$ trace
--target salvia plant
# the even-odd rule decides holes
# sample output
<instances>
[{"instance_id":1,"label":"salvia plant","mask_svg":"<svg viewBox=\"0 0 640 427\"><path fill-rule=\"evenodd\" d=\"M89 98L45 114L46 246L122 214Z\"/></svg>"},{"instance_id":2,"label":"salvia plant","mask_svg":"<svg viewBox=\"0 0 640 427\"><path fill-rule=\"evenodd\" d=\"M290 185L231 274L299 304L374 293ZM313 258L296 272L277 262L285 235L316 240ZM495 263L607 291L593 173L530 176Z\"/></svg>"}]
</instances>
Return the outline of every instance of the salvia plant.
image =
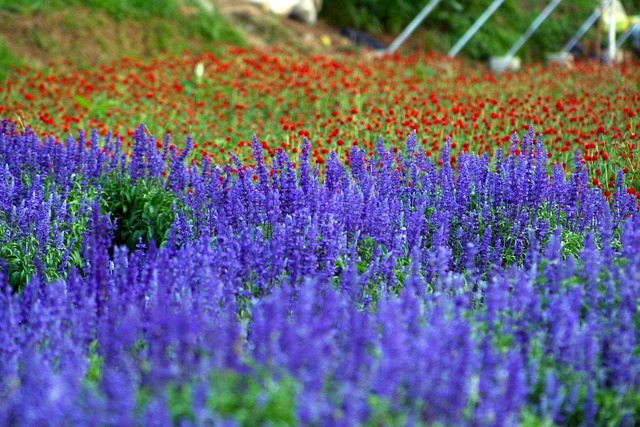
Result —
<instances>
[{"instance_id":1,"label":"salvia plant","mask_svg":"<svg viewBox=\"0 0 640 427\"><path fill-rule=\"evenodd\" d=\"M521 138L514 134L510 152L493 157L462 154L454 168L445 148L440 167L418 147L415 134L408 138L404 151L387 151L381 140L374 154L353 147L348 166L331 154L322 171L311 166L307 141L296 166L282 150L267 164L258 139L254 140L252 165L235 158L227 166L186 164L186 151L158 149L155 138L139 127L129 156L118 138L80 134L61 143L17 129L5 120L0 128L0 255L0 425L487 425L636 425L640 417L639 291L640 287L640 217L635 196L626 191L622 170L610 201L591 185L579 152L575 172L567 176L561 166L549 164L545 148L532 129ZM147 214L126 221L130 208Z\"/></svg>"}]
</instances>

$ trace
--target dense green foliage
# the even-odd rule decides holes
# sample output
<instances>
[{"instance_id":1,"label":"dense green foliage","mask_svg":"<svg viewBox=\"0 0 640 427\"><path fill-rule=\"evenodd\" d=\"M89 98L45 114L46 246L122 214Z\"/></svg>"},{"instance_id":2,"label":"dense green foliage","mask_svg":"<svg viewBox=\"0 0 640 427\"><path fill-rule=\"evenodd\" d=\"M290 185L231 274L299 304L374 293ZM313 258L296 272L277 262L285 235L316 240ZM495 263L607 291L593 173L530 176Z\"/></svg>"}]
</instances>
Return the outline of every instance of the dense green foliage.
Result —
<instances>
[{"instance_id":1,"label":"dense green foliage","mask_svg":"<svg viewBox=\"0 0 640 427\"><path fill-rule=\"evenodd\" d=\"M178 197L172 192L163 188L162 184L156 180L148 179L139 179L134 182L128 175L120 176L116 175L108 178L102 190L102 205L103 213L110 213L112 220L116 220L113 245L126 245L130 250L134 250L141 239L146 245L153 239L158 245L166 241L167 235L174 221L174 209L179 203Z\"/></svg>"}]
</instances>

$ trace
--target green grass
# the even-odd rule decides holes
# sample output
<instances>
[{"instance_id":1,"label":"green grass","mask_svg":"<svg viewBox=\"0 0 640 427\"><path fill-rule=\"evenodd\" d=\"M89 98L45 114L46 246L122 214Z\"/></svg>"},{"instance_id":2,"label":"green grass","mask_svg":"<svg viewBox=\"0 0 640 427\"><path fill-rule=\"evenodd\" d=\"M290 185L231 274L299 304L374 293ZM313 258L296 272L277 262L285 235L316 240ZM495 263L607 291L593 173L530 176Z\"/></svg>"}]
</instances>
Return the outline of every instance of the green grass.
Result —
<instances>
[{"instance_id":1,"label":"green grass","mask_svg":"<svg viewBox=\"0 0 640 427\"><path fill-rule=\"evenodd\" d=\"M23 65L22 59L13 53L8 47L5 43L3 38L0 35L0 81L6 80L12 72L13 67L19 67Z\"/></svg>"},{"instance_id":2,"label":"green grass","mask_svg":"<svg viewBox=\"0 0 640 427\"><path fill-rule=\"evenodd\" d=\"M77 6L85 6L104 11L114 18L120 19L126 17L131 17L142 19L152 16L170 17L180 11L178 1L172 0L157 1L153 0L52 0L45 1L41 0L0 0L0 10L5 10L13 12L28 13L36 11L46 11ZM195 2L186 2L195 5Z\"/></svg>"},{"instance_id":3,"label":"green grass","mask_svg":"<svg viewBox=\"0 0 640 427\"><path fill-rule=\"evenodd\" d=\"M127 56L135 58L154 56L164 52L176 54L188 50L196 52L216 49L218 45L246 45L242 36L225 18L214 11L207 11L195 0L110 0L0 0L0 10L3 19L32 19L35 23L30 29L26 37L19 34L6 34L5 37L13 37L12 50L3 41L0 32L0 81L7 79L9 66L19 66L32 62L27 48L23 54L20 46L35 48L46 53L54 61L61 58L74 60L79 67L88 66L95 63L96 49L100 54L100 62ZM81 38L84 33L95 30L98 38L90 53L83 44L58 43L60 35L48 30L46 22L52 16L58 16L64 23L59 25ZM126 34L144 34L143 43L130 41ZM118 32L114 35L101 35L100 31L107 31L115 26ZM77 12L84 9L84 13Z\"/></svg>"}]
</instances>

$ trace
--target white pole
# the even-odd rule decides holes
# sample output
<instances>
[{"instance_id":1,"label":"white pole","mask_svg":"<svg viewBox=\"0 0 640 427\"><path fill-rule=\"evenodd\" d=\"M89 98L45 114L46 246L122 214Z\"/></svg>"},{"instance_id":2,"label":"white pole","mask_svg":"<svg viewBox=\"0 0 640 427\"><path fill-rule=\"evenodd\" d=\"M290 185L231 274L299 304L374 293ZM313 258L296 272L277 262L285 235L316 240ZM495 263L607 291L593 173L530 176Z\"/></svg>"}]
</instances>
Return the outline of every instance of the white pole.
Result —
<instances>
[{"instance_id":1,"label":"white pole","mask_svg":"<svg viewBox=\"0 0 640 427\"><path fill-rule=\"evenodd\" d=\"M597 20L601 16L602 10L599 6L589 17L582 25L574 35L565 45L562 50L562 52L568 52L575 47L575 46L588 30ZM610 2L610 0L604 0L604 3Z\"/></svg>"},{"instance_id":2,"label":"white pole","mask_svg":"<svg viewBox=\"0 0 640 427\"><path fill-rule=\"evenodd\" d=\"M562 0L552 0L538 16L532 23L523 35L516 42L507 53L505 57L513 57L522 46L529 38L539 27L542 23L552 12L561 1Z\"/></svg>"},{"instance_id":3,"label":"white pole","mask_svg":"<svg viewBox=\"0 0 640 427\"><path fill-rule=\"evenodd\" d=\"M452 48L447 55L451 58L455 57L457 54L464 46L490 17L498 8L505 0L495 0L489 7L476 21L467 31L462 37Z\"/></svg>"},{"instance_id":4,"label":"white pole","mask_svg":"<svg viewBox=\"0 0 640 427\"><path fill-rule=\"evenodd\" d=\"M393 53L412 33L431 12L438 4L442 0L431 0L403 31L391 44L384 52L387 53Z\"/></svg>"},{"instance_id":5,"label":"white pole","mask_svg":"<svg viewBox=\"0 0 640 427\"><path fill-rule=\"evenodd\" d=\"M608 38L608 58L607 58L609 65L614 64L615 60L616 52L615 36L616 37L615 31L614 8L614 1L610 1L609 19Z\"/></svg>"}]
</instances>

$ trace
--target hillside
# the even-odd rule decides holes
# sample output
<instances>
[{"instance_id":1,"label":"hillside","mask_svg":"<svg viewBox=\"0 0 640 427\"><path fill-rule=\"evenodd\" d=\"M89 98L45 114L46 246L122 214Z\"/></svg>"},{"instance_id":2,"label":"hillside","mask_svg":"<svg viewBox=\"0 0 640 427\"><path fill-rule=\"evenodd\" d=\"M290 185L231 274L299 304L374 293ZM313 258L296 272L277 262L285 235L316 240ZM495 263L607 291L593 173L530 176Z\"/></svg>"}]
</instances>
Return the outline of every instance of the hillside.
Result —
<instances>
[{"instance_id":1,"label":"hillside","mask_svg":"<svg viewBox=\"0 0 640 427\"><path fill-rule=\"evenodd\" d=\"M174 53L186 50L195 53L217 49L220 44L265 47L271 44L287 44L317 53L327 53L348 47L348 43L330 26L323 22L310 26L290 19L273 16L260 7L229 0L212 1L214 7L212 12L208 12L187 1L167 2L162 8L152 9L145 6L126 5L120 8L95 0L85 2L73 1L64 4L56 0L46 3L24 0L0 0L0 78L13 66L27 65L40 66L72 62L81 67L106 62L119 57L151 57L165 52Z\"/></svg>"},{"instance_id":2,"label":"hillside","mask_svg":"<svg viewBox=\"0 0 640 427\"><path fill-rule=\"evenodd\" d=\"M353 42L341 35L340 29L346 26L367 32L385 43L390 43L426 2L419 0L406 0L395 2L398 7L391 9L389 1L372 2L364 0L325 1L319 22L313 27L291 19L273 16L260 7L235 0L176 0L158 3L150 0L133 0L114 2L102 0L73 1L0 0L0 79L14 66L72 62L81 67L106 62L119 57L152 57L162 52L175 53L187 50L194 53L217 49L220 44L266 47L273 44L286 44L314 53L331 53L360 49ZM543 0L520 2L508 0L465 48L461 55L474 59L485 59L490 55L502 55L524 30L547 2ZM456 2L443 2L407 42L403 49L424 49L446 52L489 3L461 0ZM542 59L545 52L558 50L591 11L591 0L564 2L519 53L525 61ZM593 40L596 33L594 28L585 38ZM630 1L630 10L635 10L637 1Z\"/></svg>"}]
</instances>

